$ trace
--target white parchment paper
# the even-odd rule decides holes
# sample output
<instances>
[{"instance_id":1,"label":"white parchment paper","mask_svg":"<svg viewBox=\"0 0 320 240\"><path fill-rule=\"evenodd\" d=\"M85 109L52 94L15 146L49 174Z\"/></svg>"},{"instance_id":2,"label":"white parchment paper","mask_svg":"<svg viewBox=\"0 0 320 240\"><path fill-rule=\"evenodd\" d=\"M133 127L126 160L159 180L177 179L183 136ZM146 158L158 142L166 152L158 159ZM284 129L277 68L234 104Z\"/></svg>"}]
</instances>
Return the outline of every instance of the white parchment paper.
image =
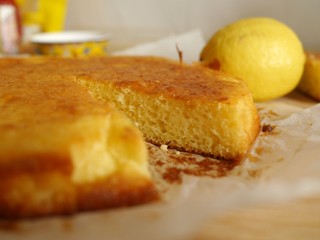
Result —
<instances>
[{"instance_id":1,"label":"white parchment paper","mask_svg":"<svg viewBox=\"0 0 320 240\"><path fill-rule=\"evenodd\" d=\"M199 60L200 53L205 43L203 36L201 31L197 29L180 35L171 35L167 37L153 42L141 44L131 48L115 52L114 55L133 55L138 56L151 55L156 56L167 57L172 59L179 60L179 56L177 50L177 46L180 51L184 52L183 53L183 61L187 63L191 63Z\"/></svg>"},{"instance_id":2,"label":"white parchment paper","mask_svg":"<svg viewBox=\"0 0 320 240\"><path fill-rule=\"evenodd\" d=\"M263 118L263 123L274 127L271 132L261 132L250 152L240 165L234 168L227 176L218 178L208 177L185 176L181 184L174 183L170 184L166 183L163 201L147 205L130 208L79 214L68 218L52 218L21 222L15 231L5 230L0 230L0 239L57 239L61 240L70 239L191 239L206 220L222 214L232 209L255 204L283 201L313 195L320 194L320 106L311 101L298 104L300 100L281 99L268 103L259 104L258 107ZM189 62L197 61L199 50L204 42L199 31L193 31L184 35L165 38L153 43L120 52L115 54L159 55L157 53L170 58L177 59L175 44L178 42ZM168 153L158 148L154 148L155 155L165 160Z\"/></svg>"}]
</instances>

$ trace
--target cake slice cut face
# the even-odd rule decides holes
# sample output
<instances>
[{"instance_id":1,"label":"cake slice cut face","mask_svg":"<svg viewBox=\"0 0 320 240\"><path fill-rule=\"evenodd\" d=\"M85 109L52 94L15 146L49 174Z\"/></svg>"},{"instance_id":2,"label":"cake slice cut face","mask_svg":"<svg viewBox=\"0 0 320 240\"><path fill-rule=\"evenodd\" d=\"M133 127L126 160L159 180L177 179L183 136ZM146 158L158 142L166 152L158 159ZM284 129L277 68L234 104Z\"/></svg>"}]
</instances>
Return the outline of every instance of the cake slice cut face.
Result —
<instances>
[{"instance_id":1,"label":"cake slice cut face","mask_svg":"<svg viewBox=\"0 0 320 240\"><path fill-rule=\"evenodd\" d=\"M258 113L252 99L251 93L243 81L199 65L192 66L178 63L161 58L147 57L113 57L108 58L89 60L85 67L78 67L83 70L83 74L78 74L76 79L83 85L97 98L107 101L112 102L114 106L124 112L141 130L148 141L160 145L164 144L175 149L226 159L239 160L245 155L259 132L260 122ZM75 64L83 65L76 60Z\"/></svg>"},{"instance_id":2,"label":"cake slice cut face","mask_svg":"<svg viewBox=\"0 0 320 240\"><path fill-rule=\"evenodd\" d=\"M105 208L127 206L144 203L156 199L157 194L148 169L147 155L145 143L141 133L123 114L118 112L110 104L99 101L92 97L83 86L76 83L71 75L52 71L52 66L46 68L47 63L37 59L0 59L0 177L0 218L36 217L57 214L70 214L75 212Z\"/></svg>"}]
</instances>

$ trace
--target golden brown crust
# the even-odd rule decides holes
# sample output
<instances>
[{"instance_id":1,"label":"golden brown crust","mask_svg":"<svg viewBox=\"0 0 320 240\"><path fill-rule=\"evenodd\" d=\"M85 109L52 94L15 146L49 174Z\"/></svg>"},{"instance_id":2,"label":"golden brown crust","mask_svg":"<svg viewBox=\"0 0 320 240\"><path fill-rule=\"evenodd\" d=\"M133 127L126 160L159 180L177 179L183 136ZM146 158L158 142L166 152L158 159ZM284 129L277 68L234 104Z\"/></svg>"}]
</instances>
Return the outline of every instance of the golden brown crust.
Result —
<instances>
[{"instance_id":1,"label":"golden brown crust","mask_svg":"<svg viewBox=\"0 0 320 240\"><path fill-rule=\"evenodd\" d=\"M235 101L249 92L244 82L217 71L212 70L199 64L191 66L160 58L148 57L111 57L113 58L98 59L90 60L95 62L86 69L87 73L82 74L80 78L87 78L89 80L104 82L107 80L120 88L129 86L137 91L150 95L159 95L170 98L178 99L186 101L205 101L206 103L216 101L226 101L230 100Z\"/></svg>"},{"instance_id":2,"label":"golden brown crust","mask_svg":"<svg viewBox=\"0 0 320 240\"><path fill-rule=\"evenodd\" d=\"M102 82L107 81L120 88L128 86L138 91L151 95L161 95L166 97L190 101L225 101L230 100L235 101L240 97L249 93L249 91L244 82L217 71L205 67L200 64L188 65L157 57L104 57L100 58L61 58L51 58L47 59L37 58L25 61L21 60L13 60L12 64L6 63L6 69L10 66L19 71L19 66L31 69L36 68L51 75L57 76L51 72L59 71L58 75L71 79L79 77ZM228 98L227 96L233 96Z\"/></svg>"},{"instance_id":3,"label":"golden brown crust","mask_svg":"<svg viewBox=\"0 0 320 240\"><path fill-rule=\"evenodd\" d=\"M58 215L73 214L77 212L131 206L156 200L158 196L153 184L149 179L136 175L131 176L127 174L119 172L112 175L105 179L91 183L81 184L76 184L71 181L69 176L56 171L33 174L20 173L18 174L13 174L6 178L3 178L0 184L0 217L9 219L31 217L38 217L52 215Z\"/></svg>"}]
</instances>

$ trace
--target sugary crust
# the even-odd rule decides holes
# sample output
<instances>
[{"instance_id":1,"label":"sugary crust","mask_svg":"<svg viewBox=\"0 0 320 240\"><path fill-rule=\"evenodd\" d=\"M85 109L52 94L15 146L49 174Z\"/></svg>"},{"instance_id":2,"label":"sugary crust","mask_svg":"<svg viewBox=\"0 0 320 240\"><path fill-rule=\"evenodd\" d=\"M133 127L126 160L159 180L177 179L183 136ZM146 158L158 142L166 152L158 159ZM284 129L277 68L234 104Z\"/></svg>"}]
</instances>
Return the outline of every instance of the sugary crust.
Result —
<instances>
[{"instance_id":1,"label":"sugary crust","mask_svg":"<svg viewBox=\"0 0 320 240\"><path fill-rule=\"evenodd\" d=\"M117 57L111 58L95 59L96 62L87 67L87 73L81 74L81 78L105 83L106 79L110 83L121 88L126 87L132 87L135 91L155 96L160 95L164 97L191 102L196 102L203 101L207 103L214 102L219 102L236 101L241 97L251 93L244 82L217 71L212 70L199 64L190 65L182 64L172 61L166 59L149 57L129 57L125 58ZM134 65L134 68L125 67Z\"/></svg>"},{"instance_id":2,"label":"sugary crust","mask_svg":"<svg viewBox=\"0 0 320 240\"><path fill-rule=\"evenodd\" d=\"M6 68L16 66L14 71L26 71L23 69L40 69L43 74L47 73L47 76L56 76L57 69L60 76L71 79L81 78L99 82L105 82L107 78L108 82L119 88L130 87L136 91L156 96L161 95L165 97L197 102L202 101L209 102L216 101L218 102L235 101L245 95L250 95L249 90L244 82L235 78L214 70L205 67L200 64L188 65L157 57L124 57L90 58L87 59L75 58L35 58L27 60L20 59L12 60L11 63L0 63L0 67L5 66Z\"/></svg>"}]
</instances>

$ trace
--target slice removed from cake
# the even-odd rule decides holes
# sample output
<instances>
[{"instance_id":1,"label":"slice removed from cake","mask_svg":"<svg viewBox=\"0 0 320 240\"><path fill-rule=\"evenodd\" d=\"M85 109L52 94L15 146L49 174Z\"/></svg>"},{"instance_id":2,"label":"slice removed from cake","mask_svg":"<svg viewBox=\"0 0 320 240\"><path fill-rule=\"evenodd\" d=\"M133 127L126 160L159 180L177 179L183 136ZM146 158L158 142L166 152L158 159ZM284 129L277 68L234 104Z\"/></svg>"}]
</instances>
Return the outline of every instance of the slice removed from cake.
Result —
<instances>
[{"instance_id":1,"label":"slice removed from cake","mask_svg":"<svg viewBox=\"0 0 320 240\"><path fill-rule=\"evenodd\" d=\"M257 110L253 102L251 93L244 81L207 68L199 64L190 66L162 58L152 57L111 57L91 59L86 63L74 59L72 65L82 70L82 74L77 74L76 80L88 88L94 96L105 101L113 103L116 108L124 112L142 131L147 141L160 145L164 144L172 148L226 159L239 160L245 155L259 132L260 122Z\"/></svg>"},{"instance_id":2,"label":"slice removed from cake","mask_svg":"<svg viewBox=\"0 0 320 240\"><path fill-rule=\"evenodd\" d=\"M46 59L0 59L0 177L0 218L36 217L57 214L68 214L87 210L134 205L143 203L156 199L157 195L148 168L146 147L141 133L125 116L114 109L110 104L99 101L93 98L84 87L75 82L72 75L52 71L53 65L47 65Z\"/></svg>"}]
</instances>

